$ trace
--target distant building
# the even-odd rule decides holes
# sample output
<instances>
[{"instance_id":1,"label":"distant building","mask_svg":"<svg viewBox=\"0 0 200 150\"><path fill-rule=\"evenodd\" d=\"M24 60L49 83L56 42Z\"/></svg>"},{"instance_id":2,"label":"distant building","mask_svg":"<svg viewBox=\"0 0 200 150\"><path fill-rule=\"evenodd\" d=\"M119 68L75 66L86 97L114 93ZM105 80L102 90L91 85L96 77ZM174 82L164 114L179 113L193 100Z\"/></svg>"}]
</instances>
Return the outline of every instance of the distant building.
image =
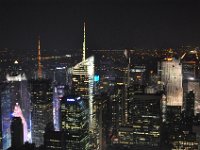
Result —
<instances>
[{"instance_id":1,"label":"distant building","mask_svg":"<svg viewBox=\"0 0 200 150\"><path fill-rule=\"evenodd\" d=\"M182 65L180 64L180 60L170 57L169 58L165 58L165 60L161 62L160 68L161 74L161 80L164 84L166 92L167 104L167 106L182 106L183 104L183 95L182 78Z\"/></svg>"},{"instance_id":2,"label":"distant building","mask_svg":"<svg viewBox=\"0 0 200 150\"><path fill-rule=\"evenodd\" d=\"M44 138L44 143L45 149L50 150L65 150L66 145L65 144L66 139L65 132L59 131L55 131L49 130L51 131L45 131Z\"/></svg>"},{"instance_id":3,"label":"distant building","mask_svg":"<svg viewBox=\"0 0 200 150\"><path fill-rule=\"evenodd\" d=\"M14 108L14 110L12 114L13 117L20 117L23 128L23 143L28 142L27 140L28 136L27 123L24 116L23 115L22 111L19 104L17 102Z\"/></svg>"},{"instance_id":4,"label":"distant building","mask_svg":"<svg viewBox=\"0 0 200 150\"><path fill-rule=\"evenodd\" d=\"M194 95L193 91L191 91L186 95L185 104L185 110L184 110L186 114L187 117L193 118L194 116L194 112L195 98L195 93Z\"/></svg>"},{"instance_id":5,"label":"distant building","mask_svg":"<svg viewBox=\"0 0 200 150\"><path fill-rule=\"evenodd\" d=\"M26 76L20 67L17 61L15 61L13 65L8 72L6 76L6 82L7 82L1 92L1 104L2 124L3 144L3 150L8 149L11 145L11 136L10 125L12 118L11 114L13 113L14 108L17 102L21 107L22 113L25 119L27 125L25 130L29 132L24 133L24 142L29 141L31 141L30 120L30 99L28 89L28 83L26 77Z\"/></svg>"},{"instance_id":6,"label":"distant building","mask_svg":"<svg viewBox=\"0 0 200 150\"><path fill-rule=\"evenodd\" d=\"M133 95L132 99L129 100L129 110L132 114L132 121L129 117L129 123L131 120L132 124L131 125L127 125L119 127L118 130L118 144L123 145L126 147L131 147L134 149L160 149L160 131L162 118L161 111L160 107L161 95L137 94L138 95Z\"/></svg>"},{"instance_id":7,"label":"distant building","mask_svg":"<svg viewBox=\"0 0 200 150\"><path fill-rule=\"evenodd\" d=\"M107 144L112 133L110 130L109 130L112 125L111 122L111 109L109 108L113 108L110 105L109 96L105 93L100 94L102 95L95 95L94 100L94 109L96 114L97 124L97 132L96 136L98 140L96 145L99 145L96 147L92 149L97 149L98 146L100 150L101 148L102 150L106 148L106 142Z\"/></svg>"},{"instance_id":8,"label":"distant building","mask_svg":"<svg viewBox=\"0 0 200 150\"><path fill-rule=\"evenodd\" d=\"M71 85L72 93L74 93L77 95L81 95L82 97L83 98L87 100L89 105L89 124L91 132L95 127L95 119L93 111L93 104L94 86L94 56L92 56L81 62L77 64L73 67L69 69L69 70L71 77Z\"/></svg>"},{"instance_id":9,"label":"distant building","mask_svg":"<svg viewBox=\"0 0 200 150\"><path fill-rule=\"evenodd\" d=\"M183 56L181 58L182 70L183 76L183 80L198 79L199 77L199 60L198 55L196 50L194 50L183 54Z\"/></svg>"},{"instance_id":10,"label":"distant building","mask_svg":"<svg viewBox=\"0 0 200 150\"><path fill-rule=\"evenodd\" d=\"M20 117L14 117L12 118L11 127L11 144L12 148L17 148L23 145L24 142L22 141L24 141L23 136L23 126L22 121Z\"/></svg>"},{"instance_id":11,"label":"distant building","mask_svg":"<svg viewBox=\"0 0 200 150\"><path fill-rule=\"evenodd\" d=\"M66 138L66 145L65 149L72 150L84 150L88 149L89 145L89 124L88 115L89 111L87 105L84 100L80 97L72 96L67 96L63 98L61 104L61 130L65 132Z\"/></svg>"},{"instance_id":12,"label":"distant building","mask_svg":"<svg viewBox=\"0 0 200 150\"><path fill-rule=\"evenodd\" d=\"M186 96L188 92L193 91L194 95L195 93L195 98L194 111L195 115L198 113L200 113L200 80L196 79L192 79L187 80L183 80L183 89L184 93L183 98L186 99Z\"/></svg>"},{"instance_id":13,"label":"distant building","mask_svg":"<svg viewBox=\"0 0 200 150\"><path fill-rule=\"evenodd\" d=\"M193 91L195 95L195 111L195 115L200 112L200 83L199 76L200 78L199 69L199 58L196 50L195 50L185 53L181 58L182 69L183 79L183 89L184 99L186 99L186 96L189 91Z\"/></svg>"},{"instance_id":14,"label":"distant building","mask_svg":"<svg viewBox=\"0 0 200 150\"><path fill-rule=\"evenodd\" d=\"M31 105L32 109L31 113L32 127L32 142L36 144L36 146L39 146L43 144L43 135L45 132L45 128L48 123L53 121L53 98L53 92L51 82L51 80L43 79L38 79L36 80L30 80L30 84L31 100Z\"/></svg>"},{"instance_id":15,"label":"distant building","mask_svg":"<svg viewBox=\"0 0 200 150\"><path fill-rule=\"evenodd\" d=\"M60 121L60 103L62 99L65 94L65 88L67 88L63 85L54 85L53 90L53 117L54 127L55 131L60 131L60 126L61 128Z\"/></svg>"}]
</instances>

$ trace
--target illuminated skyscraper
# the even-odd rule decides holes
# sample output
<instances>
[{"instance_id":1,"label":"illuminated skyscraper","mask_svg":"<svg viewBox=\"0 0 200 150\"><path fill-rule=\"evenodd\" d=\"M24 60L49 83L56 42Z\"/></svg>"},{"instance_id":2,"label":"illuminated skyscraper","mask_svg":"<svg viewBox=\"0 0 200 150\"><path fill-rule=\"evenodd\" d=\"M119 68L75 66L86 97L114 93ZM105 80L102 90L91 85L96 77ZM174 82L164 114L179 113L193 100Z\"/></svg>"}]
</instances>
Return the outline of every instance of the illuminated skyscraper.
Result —
<instances>
[{"instance_id":1,"label":"illuminated skyscraper","mask_svg":"<svg viewBox=\"0 0 200 150\"><path fill-rule=\"evenodd\" d=\"M183 79L183 80L187 79L185 80L192 79L198 79L199 77L199 60L198 55L196 50L195 50L185 53L184 54L181 58L182 67Z\"/></svg>"},{"instance_id":2,"label":"illuminated skyscraper","mask_svg":"<svg viewBox=\"0 0 200 150\"><path fill-rule=\"evenodd\" d=\"M85 57L86 51L86 46L85 27L85 22L84 25L84 33L83 52L83 57L81 62L77 64L73 67L68 70L68 71L71 76L71 88L74 94L81 95L84 100L85 98L87 102L88 100L89 108L89 125L90 131L93 131L95 127L95 123L94 119L95 119L93 111L93 103L94 85L94 56L90 56L90 57L86 59Z\"/></svg>"},{"instance_id":3,"label":"illuminated skyscraper","mask_svg":"<svg viewBox=\"0 0 200 150\"><path fill-rule=\"evenodd\" d=\"M25 141L29 141L31 140L30 133L30 97L29 97L27 81L26 77L19 65L17 61L16 60L14 64L6 76L7 82L7 83L1 93L1 102L2 108L1 112L2 116L2 121L3 141L3 149L6 149L10 147L11 145L11 136L10 125L12 117L11 114L12 114L16 104L17 103L20 105L22 113L24 117L25 121L27 125L25 130L27 131L28 129L28 133L25 134L29 136L25 136L24 139L24 143Z\"/></svg>"},{"instance_id":4,"label":"illuminated skyscraper","mask_svg":"<svg viewBox=\"0 0 200 150\"><path fill-rule=\"evenodd\" d=\"M32 142L36 144L36 146L39 146L43 144L43 135L45 131L45 128L48 123L53 121L53 106L52 102L53 96L53 92L51 82L51 80L43 79L39 79L35 80L30 80L31 101L31 105L32 109L31 114L32 128L31 126L32 132Z\"/></svg>"},{"instance_id":5,"label":"illuminated skyscraper","mask_svg":"<svg viewBox=\"0 0 200 150\"><path fill-rule=\"evenodd\" d=\"M193 91L195 95L195 114L200 112L200 88L199 71L199 60L198 55L196 50L195 50L185 53L181 58L182 67L183 79L183 85L184 99L186 99L186 96L189 91Z\"/></svg>"},{"instance_id":6,"label":"illuminated skyscraper","mask_svg":"<svg viewBox=\"0 0 200 150\"><path fill-rule=\"evenodd\" d=\"M80 62L80 63L76 65L70 70L72 78L72 90L75 94L80 95L87 101L88 101L89 107L89 112L90 128L91 132L93 130L95 125L94 125L93 103L93 99L94 81L94 56L92 56L88 58L83 62Z\"/></svg>"},{"instance_id":7,"label":"illuminated skyscraper","mask_svg":"<svg viewBox=\"0 0 200 150\"><path fill-rule=\"evenodd\" d=\"M166 58L163 62L162 60L160 67L161 65L160 71L161 69L161 81L163 82L166 89L167 106L182 106L183 100L183 96L182 79L182 65L180 64L180 60L170 57L171 58Z\"/></svg>"},{"instance_id":8,"label":"illuminated skyscraper","mask_svg":"<svg viewBox=\"0 0 200 150\"><path fill-rule=\"evenodd\" d=\"M55 131L60 131L60 102L65 93L64 89L65 91L65 86L57 86L55 85L53 89L53 117L54 127Z\"/></svg>"},{"instance_id":9,"label":"illuminated skyscraper","mask_svg":"<svg viewBox=\"0 0 200 150\"><path fill-rule=\"evenodd\" d=\"M88 114L89 112L87 106L85 102L81 97L71 96L67 96L62 99L61 106L61 125L62 131L66 132L66 149L71 150L84 150L88 149L89 145L89 129Z\"/></svg>"}]
</instances>

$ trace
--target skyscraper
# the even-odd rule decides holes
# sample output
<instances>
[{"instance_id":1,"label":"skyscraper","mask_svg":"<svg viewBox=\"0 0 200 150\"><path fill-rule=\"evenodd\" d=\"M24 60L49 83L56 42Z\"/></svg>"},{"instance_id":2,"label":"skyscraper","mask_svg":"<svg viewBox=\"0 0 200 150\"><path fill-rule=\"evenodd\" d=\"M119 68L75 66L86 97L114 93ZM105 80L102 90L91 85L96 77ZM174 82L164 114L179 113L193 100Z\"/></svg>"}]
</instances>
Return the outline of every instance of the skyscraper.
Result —
<instances>
[{"instance_id":1,"label":"skyscraper","mask_svg":"<svg viewBox=\"0 0 200 150\"><path fill-rule=\"evenodd\" d=\"M192 118L194 115L194 111L195 97L195 93L194 95L193 91L192 91L188 92L188 94L186 95L185 104L185 110L186 116Z\"/></svg>"},{"instance_id":2,"label":"skyscraper","mask_svg":"<svg viewBox=\"0 0 200 150\"><path fill-rule=\"evenodd\" d=\"M138 95L133 95L129 103L129 111L131 114L131 120L129 117L129 124L131 121L131 125L128 125L119 127L118 132L118 143L121 145L128 146L132 148L130 149L152 149L159 150L160 148L160 124L162 119L160 105L161 97L162 99L161 95L151 94L136 94Z\"/></svg>"},{"instance_id":3,"label":"skyscraper","mask_svg":"<svg viewBox=\"0 0 200 150\"><path fill-rule=\"evenodd\" d=\"M17 102L14 108L14 112L12 114L13 117L20 117L23 128L23 142L27 142L28 136L27 123L24 117L21 109L18 103Z\"/></svg>"},{"instance_id":4,"label":"skyscraper","mask_svg":"<svg viewBox=\"0 0 200 150\"><path fill-rule=\"evenodd\" d=\"M199 77L199 60L198 55L196 50L191 50L193 51L190 51L186 53L185 52L181 58L182 67L183 79L183 80L187 79L185 80L192 79L198 79Z\"/></svg>"},{"instance_id":5,"label":"skyscraper","mask_svg":"<svg viewBox=\"0 0 200 150\"><path fill-rule=\"evenodd\" d=\"M184 80L183 81L183 89L184 95L183 93L183 98L186 99L186 94L187 96L188 92L193 91L193 92L195 95L194 111L195 115L198 113L200 113L200 80L196 79L186 79Z\"/></svg>"},{"instance_id":6,"label":"skyscraper","mask_svg":"<svg viewBox=\"0 0 200 150\"><path fill-rule=\"evenodd\" d=\"M69 73L71 78L71 88L73 92L74 93L82 96L82 98L87 100L89 105L89 128L92 133L95 127L95 119L93 111L93 103L94 85L94 56L90 56L90 57L86 59L85 56L86 58L86 40L85 33L86 35L85 28L85 22L84 24L84 35L83 50L83 54L82 61L73 67L68 70Z\"/></svg>"},{"instance_id":7,"label":"skyscraper","mask_svg":"<svg viewBox=\"0 0 200 150\"><path fill-rule=\"evenodd\" d=\"M180 60L170 57L169 58L165 58L165 60L161 62L161 69L160 67L161 75L161 80L164 84L166 90L167 106L182 106L183 100L183 96L182 79L182 67L180 63Z\"/></svg>"},{"instance_id":8,"label":"skyscraper","mask_svg":"<svg viewBox=\"0 0 200 150\"><path fill-rule=\"evenodd\" d=\"M51 84L51 80L43 79L38 79L36 80L30 80L31 101L31 106L32 110L31 112L32 130L32 142L36 144L36 146L39 146L43 144L43 135L45 131L45 128L48 123L53 121L53 106L52 102L53 96L52 92L53 92Z\"/></svg>"},{"instance_id":9,"label":"skyscraper","mask_svg":"<svg viewBox=\"0 0 200 150\"><path fill-rule=\"evenodd\" d=\"M11 129L11 143L12 143L11 145L13 149L17 148L23 145L23 128L22 119L19 117L14 117L12 118Z\"/></svg>"},{"instance_id":10,"label":"skyscraper","mask_svg":"<svg viewBox=\"0 0 200 150\"><path fill-rule=\"evenodd\" d=\"M62 131L66 133L66 149L71 150L84 150L88 149L89 145L89 128L88 115L89 113L88 108L85 102L81 97L73 96L67 96L63 98L61 104L61 125Z\"/></svg>"},{"instance_id":11,"label":"skyscraper","mask_svg":"<svg viewBox=\"0 0 200 150\"><path fill-rule=\"evenodd\" d=\"M3 141L3 149L8 149L11 145L11 136L10 125L12 117L11 114L12 114L16 104L17 103L20 105L25 121L27 125L25 130L29 132L27 133L26 131L24 138L24 143L25 141L29 141L31 140L30 133L30 100L26 76L22 70L18 62L19 61L15 61L13 65L10 69L6 76L6 79L7 83L1 93L2 117L2 121Z\"/></svg>"},{"instance_id":12,"label":"skyscraper","mask_svg":"<svg viewBox=\"0 0 200 150\"><path fill-rule=\"evenodd\" d=\"M53 117L54 127L55 131L60 131L60 102L65 93L65 86L54 85L53 92Z\"/></svg>"},{"instance_id":13,"label":"skyscraper","mask_svg":"<svg viewBox=\"0 0 200 150\"><path fill-rule=\"evenodd\" d=\"M186 99L186 96L189 91L193 91L195 95L195 105L194 103L195 114L200 112L200 88L199 71L199 60L198 55L196 50L193 50L183 54L185 55L183 55L181 58L182 67L183 81L183 98Z\"/></svg>"}]
</instances>

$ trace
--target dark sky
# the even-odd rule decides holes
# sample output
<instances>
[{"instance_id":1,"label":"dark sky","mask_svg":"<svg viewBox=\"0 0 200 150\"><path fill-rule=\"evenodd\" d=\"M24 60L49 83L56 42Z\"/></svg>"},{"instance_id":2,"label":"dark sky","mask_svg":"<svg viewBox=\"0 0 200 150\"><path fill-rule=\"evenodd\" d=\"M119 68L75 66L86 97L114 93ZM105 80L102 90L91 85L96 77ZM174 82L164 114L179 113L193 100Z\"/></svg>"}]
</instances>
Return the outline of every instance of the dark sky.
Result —
<instances>
[{"instance_id":1,"label":"dark sky","mask_svg":"<svg viewBox=\"0 0 200 150\"><path fill-rule=\"evenodd\" d=\"M83 24L84 20L86 21L87 39L87 47L90 49L99 49L108 48L112 49L135 48L162 48L182 46L183 45L200 46L200 6L198 1L192 0L185 1L181 0L131 0L116 1L112 0L104 1L96 0L74 0L74 2L67 0L44 0L18 0L12 1L7 0L3 1L0 1L0 48L29 49L35 49L36 45L36 40L38 33L41 36L42 48L49 49L64 49L68 48L73 49L82 48Z\"/></svg>"}]
</instances>

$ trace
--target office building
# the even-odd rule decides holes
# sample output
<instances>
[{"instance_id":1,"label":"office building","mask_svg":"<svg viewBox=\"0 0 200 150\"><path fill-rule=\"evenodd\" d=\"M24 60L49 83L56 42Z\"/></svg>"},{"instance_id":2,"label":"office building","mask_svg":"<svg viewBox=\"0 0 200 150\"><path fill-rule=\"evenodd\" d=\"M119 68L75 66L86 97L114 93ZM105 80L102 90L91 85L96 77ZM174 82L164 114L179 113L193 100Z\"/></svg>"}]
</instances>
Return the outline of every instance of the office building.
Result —
<instances>
[{"instance_id":1,"label":"office building","mask_svg":"<svg viewBox=\"0 0 200 150\"><path fill-rule=\"evenodd\" d=\"M89 106L89 128L92 133L95 128L95 118L93 110L93 104L94 86L94 56L90 56L90 57L86 59L86 29L85 24L84 22L83 46L82 53L83 51L82 57L82 61L71 68L68 69L68 73L70 78L71 83L69 83L69 84L73 94L74 93L77 95L81 95L84 100L85 98L88 102Z\"/></svg>"},{"instance_id":2,"label":"office building","mask_svg":"<svg viewBox=\"0 0 200 150\"><path fill-rule=\"evenodd\" d=\"M67 97L63 97L61 104L61 130L65 132L66 132L66 140L65 138L66 145L65 149L72 150L85 150L89 148L89 123L88 116L89 112L88 107L84 100L80 97L74 96L65 96Z\"/></svg>"},{"instance_id":3,"label":"office building","mask_svg":"<svg viewBox=\"0 0 200 150\"><path fill-rule=\"evenodd\" d=\"M62 99L65 94L65 88L67 88L63 85L54 85L53 90L53 117L54 127L55 131L60 131L60 103Z\"/></svg>"},{"instance_id":4,"label":"office building","mask_svg":"<svg viewBox=\"0 0 200 150\"><path fill-rule=\"evenodd\" d=\"M192 50L192 51L187 52L183 54L181 58L182 70L183 76L183 80L198 79L199 77L199 60L198 55L196 50Z\"/></svg>"},{"instance_id":5,"label":"office building","mask_svg":"<svg viewBox=\"0 0 200 150\"><path fill-rule=\"evenodd\" d=\"M118 128L118 144L134 149L160 149L160 128L161 128L160 124L162 120L161 111L160 107L161 95L157 95L153 94L149 95L150 94L139 94L133 96L129 103L129 108L132 113L132 125L130 126L131 125L122 126Z\"/></svg>"},{"instance_id":6,"label":"office building","mask_svg":"<svg viewBox=\"0 0 200 150\"><path fill-rule=\"evenodd\" d=\"M195 93L194 95L193 91L192 91L188 92L188 94L186 95L185 102L185 107L184 111L185 111L187 117L192 118L194 117L194 112L195 98Z\"/></svg>"},{"instance_id":7,"label":"office building","mask_svg":"<svg viewBox=\"0 0 200 150\"><path fill-rule=\"evenodd\" d=\"M167 101L167 106L182 106L183 104L183 95L182 78L182 65L180 64L180 60L170 57L168 58L164 58L166 59L162 61L160 66L161 76L161 80L163 83L165 88Z\"/></svg>"},{"instance_id":8,"label":"office building","mask_svg":"<svg viewBox=\"0 0 200 150\"><path fill-rule=\"evenodd\" d=\"M16 104L17 103L19 104L27 126L24 129L25 133L24 134L24 142L29 141L30 143L31 139L30 112L30 99L28 89L28 83L26 77L19 64L16 60L9 70L6 76L6 82L7 82L1 92L1 104L2 124L3 144L3 149L8 149L11 145L11 137L10 124L12 119L11 114L12 114Z\"/></svg>"},{"instance_id":9,"label":"office building","mask_svg":"<svg viewBox=\"0 0 200 150\"><path fill-rule=\"evenodd\" d=\"M45 132L45 128L48 123L53 121L53 92L51 82L51 80L45 79L38 79L34 80L30 80L30 84L31 100L31 108L32 108L31 112L32 130L32 142L36 144L36 146L39 146L43 144L43 135Z\"/></svg>"},{"instance_id":10,"label":"office building","mask_svg":"<svg viewBox=\"0 0 200 150\"><path fill-rule=\"evenodd\" d=\"M66 144L65 146L66 135L65 137L65 132L60 131L56 131L50 130L49 131L45 131L44 138L44 145L45 149L50 150L65 150Z\"/></svg>"},{"instance_id":11,"label":"office building","mask_svg":"<svg viewBox=\"0 0 200 150\"><path fill-rule=\"evenodd\" d=\"M24 140L23 135L23 128L22 119L19 117L14 117L12 118L11 127L11 145L13 149L18 148L23 145L24 141L23 143Z\"/></svg>"}]
</instances>

